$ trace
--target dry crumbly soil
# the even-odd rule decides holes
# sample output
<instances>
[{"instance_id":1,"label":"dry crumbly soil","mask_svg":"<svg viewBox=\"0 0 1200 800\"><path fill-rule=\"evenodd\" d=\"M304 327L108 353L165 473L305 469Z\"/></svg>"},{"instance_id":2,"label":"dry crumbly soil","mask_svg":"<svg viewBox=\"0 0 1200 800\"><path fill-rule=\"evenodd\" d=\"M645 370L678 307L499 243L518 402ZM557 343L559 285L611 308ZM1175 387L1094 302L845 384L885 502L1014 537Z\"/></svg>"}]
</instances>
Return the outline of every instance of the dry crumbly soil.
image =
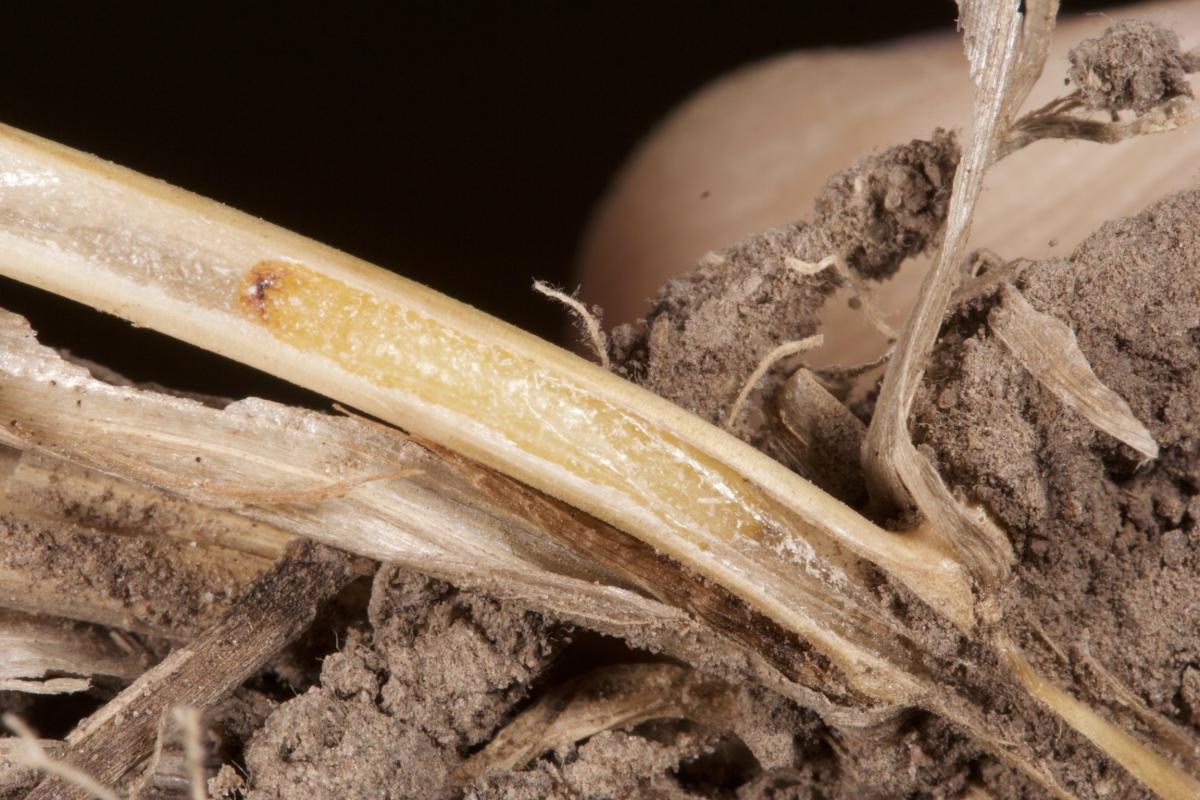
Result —
<instances>
[{"instance_id":1,"label":"dry crumbly soil","mask_svg":"<svg viewBox=\"0 0 1200 800\"><path fill-rule=\"evenodd\" d=\"M981 293L953 313L942 335L913 416L913 436L958 493L985 506L1009 531L1018 559L1015 579L1004 595L1006 627L1047 674L1095 690L1094 703L1113 697L1099 664L1157 713L1194 736L1200 732L1200 584L1193 578L1200 570L1200 195L1195 191L1163 201L1136 218L1111 222L1082 244L1070 259L1025 265L1012 281L1034 307L1067 322L1100 379L1128 400L1162 447L1158 461L1143 465L1135 452L1097 430L1040 386L988 331L988 312L997 302L995 291ZM454 766L518 708L566 644L567 632L539 616L408 573L395 572L375 589L370 630L355 631L340 652L326 659L319 686L280 707L246 748L251 798L285 797L301 788L307 796L455 796L446 781ZM763 759L763 748L691 723L661 724L604 733L546 755L524 770L490 773L464 790L469 798L624 797L850 798L950 796L983 779L997 797L1029 796L1030 784L933 716L916 712L882 731L833 730L782 698L761 689L738 698L744 714L790 721L791 752ZM1109 785L1121 797L1138 790L1117 769L1092 761L1076 777L1081 787Z\"/></svg>"},{"instance_id":2,"label":"dry crumbly soil","mask_svg":"<svg viewBox=\"0 0 1200 800\"><path fill-rule=\"evenodd\" d=\"M1148 111L1167 99L1180 96L1191 97L1193 93L1186 74L1194 69L1191 56L1181 52L1179 38L1175 32L1144 20L1127 20L1112 26L1100 37L1082 42L1070 52L1069 79L1082 91L1086 104L1092 108L1115 112L1130 110L1140 113Z\"/></svg>"},{"instance_id":3,"label":"dry crumbly soil","mask_svg":"<svg viewBox=\"0 0 1200 800\"><path fill-rule=\"evenodd\" d=\"M1162 452L1152 463L1093 426L1042 388L988 331L987 317L996 300L991 292L960 308L946 326L916 407L912 426L916 443L933 458L943 476L962 496L983 504L1008 531L1018 558L1016 578L1005 595L1005 617L1023 644L1040 654L1047 671L1085 674L1102 701L1112 690L1094 675L1098 662L1153 710L1196 736L1200 731L1200 395L1200 192L1192 191L1163 200L1136 217L1110 222L1081 244L1070 259L1027 265L1013 282L1031 305L1066 322L1098 377L1129 403L1135 416L1151 430Z\"/></svg>"},{"instance_id":4,"label":"dry crumbly soil","mask_svg":"<svg viewBox=\"0 0 1200 800\"><path fill-rule=\"evenodd\" d=\"M571 630L536 613L396 567L383 567L376 577L366 624L352 628L342 648L324 659L318 685L278 705L246 742L243 770L226 765L211 785L216 797L246 797L255 800L296 797L490 798L510 800L559 797L709 797L718 784L738 785L741 771L758 767L746 744L753 746L763 762L790 765L795 759L793 739L807 731L815 740L820 725L815 716L768 692L750 688L740 694L739 728L745 741L680 720L654 720L629 731L607 731L578 744L561 747L526 770L489 772L465 787L455 781L454 770L508 719L571 645Z\"/></svg>"},{"instance_id":5,"label":"dry crumbly soil","mask_svg":"<svg viewBox=\"0 0 1200 800\"><path fill-rule=\"evenodd\" d=\"M548 752L524 769L490 770L465 786L454 782L454 770L536 694L571 648L571 630L528 610L395 567L384 567L376 577L367 624L353 628L340 650L324 658L318 683L297 697L272 706L246 740L237 770L228 762L210 784L214 797L270 800L302 796L316 798L371 797L426 799L535 800L542 798L732 798L751 800L911 796L930 785L961 792L980 771L995 770L966 739L931 717L917 713L870 735L831 731L813 713L762 687L740 686L734 694L733 733L682 719L653 720L625 729L610 730ZM242 722L263 709L261 696L243 694L221 709L224 715Z\"/></svg>"},{"instance_id":6,"label":"dry crumbly soil","mask_svg":"<svg viewBox=\"0 0 1200 800\"><path fill-rule=\"evenodd\" d=\"M324 658L320 685L281 706L247 744L245 764L250 776L249 798L326 797L390 797L431 798L447 796L450 774L467 750L485 741L558 650L558 634L537 615L508 609L486 597L459 592L444 583L385 567L378 576L369 611L370 630L353 629L341 650Z\"/></svg>"},{"instance_id":7,"label":"dry crumbly soil","mask_svg":"<svg viewBox=\"0 0 1200 800\"><path fill-rule=\"evenodd\" d=\"M1127 402L1161 447L1152 463L1098 429L1042 387L991 332L988 318L999 302L998 283L951 310L929 365L910 422L914 441L962 501L982 505L1008 533L1016 558L1013 579L1002 589L998 629L1029 653L1039 671L1140 735L1161 741L1165 729L1190 742L1200 736L1200 236L1200 190L1164 199L1136 217L1107 223L1066 259L1019 265L1006 279L1038 310L1066 322L1098 378ZM612 643L579 647L580 630L526 608L385 564L369 586L350 587L302 640L274 659L270 667L209 714L213 798L264 800L359 797L494 800L549 798L727 798L731 800L844 800L957 797L978 784L999 800L1041 796L1039 789L938 717L916 709L869 731L835 727L762 686L735 686L733 722L723 730L685 719L660 719L607 731L544 753L524 768L492 770L461 786L454 771L550 686L593 665L578 659L652 659ZM695 271L665 286L647 319L614 333L614 362L623 374L717 424L749 375L774 346L816 333L820 309L846 281L833 270L806 276L788 266L788 258L816 262L836 251L864 281L890 277L904 259L937 244L959 151L952 137L939 131L931 138L881 152L834 176L819 199L813 220L761 235L703 260ZM186 639L208 623L245 586L247 575L192 564L182 543L94 531L129 527L115 519L40 527L10 513L0 516L0 563L67 592L90 592L142 625ZM1169 97L1190 93L1177 41L1161 29L1130 22L1072 52L1072 76L1093 108L1144 110ZM1030 724L1056 757L1079 760L1064 780L1083 797L1140 797L1145 791L1054 719L1030 714ZM781 366L765 380L733 432L774 455L771 396L787 374ZM956 637L931 628L929 648L936 658L997 670ZM89 709L0 694L0 709L77 718ZM161 656L170 644L143 636L144 647ZM90 698L98 704L113 691L100 685ZM980 695L1000 707L1020 699Z\"/></svg>"}]
</instances>

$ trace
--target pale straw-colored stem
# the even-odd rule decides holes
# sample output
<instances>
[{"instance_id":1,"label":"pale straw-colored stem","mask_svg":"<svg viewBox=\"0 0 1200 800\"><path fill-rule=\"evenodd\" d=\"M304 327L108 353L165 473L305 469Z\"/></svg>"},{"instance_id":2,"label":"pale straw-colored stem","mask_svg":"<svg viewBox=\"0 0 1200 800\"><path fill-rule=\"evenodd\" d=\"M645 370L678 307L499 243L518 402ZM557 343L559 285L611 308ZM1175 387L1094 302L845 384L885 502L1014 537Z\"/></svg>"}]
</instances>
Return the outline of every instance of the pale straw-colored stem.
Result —
<instances>
[{"instance_id":1,"label":"pale straw-colored stem","mask_svg":"<svg viewBox=\"0 0 1200 800\"><path fill-rule=\"evenodd\" d=\"M349 404L467 455L629 532L732 592L828 655L865 693L893 702L920 694L923 680L905 667L893 644L898 631L868 603L859 558L887 571L961 627L974 622L971 593L958 563L926 538L891 535L745 443L590 363L436 292L267 223L91 157L9 128L0 128L0 272L260 368Z\"/></svg>"}]
</instances>

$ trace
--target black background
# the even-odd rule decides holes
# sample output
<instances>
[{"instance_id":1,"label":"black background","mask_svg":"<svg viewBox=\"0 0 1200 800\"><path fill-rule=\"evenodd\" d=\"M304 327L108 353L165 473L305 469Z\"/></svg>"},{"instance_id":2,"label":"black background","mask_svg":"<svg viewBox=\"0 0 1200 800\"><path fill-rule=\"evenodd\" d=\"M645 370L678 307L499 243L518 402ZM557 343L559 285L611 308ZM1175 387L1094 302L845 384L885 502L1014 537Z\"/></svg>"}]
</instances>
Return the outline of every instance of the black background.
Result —
<instances>
[{"instance_id":1,"label":"black background","mask_svg":"<svg viewBox=\"0 0 1200 800\"><path fill-rule=\"evenodd\" d=\"M107 158L257 215L407 275L552 339L562 328L561 310L529 292L532 277L568 284L574 251L587 215L616 168L653 123L688 93L737 65L796 48L861 44L953 26L955 7L950 0L823 2L422 2L394 3L386 14L364 5L306 11L298 4L245 4L244 8L197 3L10 3L1 12L0 88L4 122ZM0 304L29 316L45 341L102 361L135 379L161 381L197 391L304 399L255 373L4 281ZM1103 2L1067 2L1067 9L1096 8Z\"/></svg>"}]
</instances>

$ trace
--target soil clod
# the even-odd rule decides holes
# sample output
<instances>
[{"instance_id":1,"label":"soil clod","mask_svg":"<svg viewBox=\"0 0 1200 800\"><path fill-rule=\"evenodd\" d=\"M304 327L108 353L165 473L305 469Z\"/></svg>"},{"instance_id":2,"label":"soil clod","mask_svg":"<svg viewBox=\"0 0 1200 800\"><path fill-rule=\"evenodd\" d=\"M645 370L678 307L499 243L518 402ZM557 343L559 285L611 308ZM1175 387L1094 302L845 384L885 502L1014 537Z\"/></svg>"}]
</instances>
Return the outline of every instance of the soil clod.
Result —
<instances>
[{"instance_id":1,"label":"soil clod","mask_svg":"<svg viewBox=\"0 0 1200 800\"><path fill-rule=\"evenodd\" d=\"M788 266L796 261L817 264L837 255L858 276L878 280L892 276L904 260L935 245L946 216L959 150L954 135L938 129L929 140L915 140L868 157L831 177L817 199L812 223L801 222L752 237L724 251L709 253L692 272L667 282L644 319L613 331L614 363L620 373L717 425L727 417L742 387L767 355L786 342L803 340L817 333L819 310L833 292L847 281L835 269L822 269L808 275ZM763 380L732 431L749 442L760 443L768 421L763 406L788 371L786 361Z\"/></svg>"},{"instance_id":2,"label":"soil clod","mask_svg":"<svg viewBox=\"0 0 1200 800\"><path fill-rule=\"evenodd\" d=\"M1113 687L1096 677L1095 661L1156 714L1199 735L1188 677L1200 661L1200 642L1195 635L1200 598L1200 518L1187 510L1200 507L1200 208L1200 190L1166 198L1135 217L1110 222L1082 243L1070 258L1028 265L1012 280L1031 306L1070 328L1097 378L1124 399L1160 445L1159 458L1153 462L1093 424L1029 374L987 325L989 310L1002 304L998 291L969 300L950 317L933 359L914 413L913 435L954 489L982 505L1003 524L1018 556L1015 581L1006 592L1006 619L1042 669L1067 684L1080 675L1096 703L1113 703ZM1131 707L1122 712L1134 730L1145 730ZM1071 653L1088 653L1086 663Z\"/></svg>"},{"instance_id":3,"label":"soil clod","mask_svg":"<svg viewBox=\"0 0 1200 800\"><path fill-rule=\"evenodd\" d=\"M1087 105L1096 110L1146 112L1175 97L1192 97L1193 93L1186 74L1196 68L1190 58L1181 52L1179 36L1173 31L1146 20L1129 20L1113 25L1097 38L1084 41L1070 52L1070 79L1082 92Z\"/></svg>"}]
</instances>

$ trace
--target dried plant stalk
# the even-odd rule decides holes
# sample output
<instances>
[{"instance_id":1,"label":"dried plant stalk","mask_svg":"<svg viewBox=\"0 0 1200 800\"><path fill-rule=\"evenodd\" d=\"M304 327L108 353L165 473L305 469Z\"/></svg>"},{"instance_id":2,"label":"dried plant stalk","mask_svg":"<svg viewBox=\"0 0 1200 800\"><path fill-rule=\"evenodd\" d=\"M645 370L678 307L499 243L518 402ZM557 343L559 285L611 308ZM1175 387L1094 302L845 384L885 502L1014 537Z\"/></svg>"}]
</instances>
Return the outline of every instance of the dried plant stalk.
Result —
<instances>
[{"instance_id":1,"label":"dried plant stalk","mask_svg":"<svg viewBox=\"0 0 1200 800\"><path fill-rule=\"evenodd\" d=\"M222 621L142 675L122 693L78 725L67 738L63 759L106 785L114 785L152 753L162 712L181 706L207 708L228 694L308 626L318 607L352 578L345 556L309 543L298 543L287 550L273 570L264 576L231 608ZM83 800L87 795L56 777L50 777L27 795L28 800Z\"/></svg>"},{"instance_id":2,"label":"dried plant stalk","mask_svg":"<svg viewBox=\"0 0 1200 800\"><path fill-rule=\"evenodd\" d=\"M9 503L48 516L61 516L66 509L75 509L72 521L87 525L103 524L106 529L164 536L213 548L234 549L240 555L225 564L244 578L258 576L295 536L276 528L221 508L202 506L144 484L136 484L47 454L40 450L27 450L20 455L4 483L4 494ZM22 416L10 414L10 422L23 420ZM65 432L71 426L63 423L57 427Z\"/></svg>"},{"instance_id":3,"label":"dried plant stalk","mask_svg":"<svg viewBox=\"0 0 1200 800\"><path fill-rule=\"evenodd\" d=\"M45 744L51 744L54 751L62 751L60 743L44 743L36 738L32 730L15 715L6 713L2 719L4 725L14 732L18 738L10 752L12 760L18 765L32 771L34 782L39 774L46 774L64 790L63 796L69 795L86 800L119 800L118 795L93 777L52 754ZM13 788L19 791L27 786L28 773L12 775Z\"/></svg>"},{"instance_id":4,"label":"dried plant stalk","mask_svg":"<svg viewBox=\"0 0 1200 800\"><path fill-rule=\"evenodd\" d=\"M29 571L0 567L0 607L33 615L56 616L72 620L88 622L143 634L154 634L176 639L185 638L177 632L160 630L134 618L118 603L96 591L82 592L77 596L71 597L65 596L54 586L39 580L39 576Z\"/></svg>"},{"instance_id":5,"label":"dried plant stalk","mask_svg":"<svg viewBox=\"0 0 1200 800\"><path fill-rule=\"evenodd\" d=\"M1174 98L1153 109L1128 120L1093 120L1070 112L1079 105L1072 96L1054 101L1045 109L1032 112L1017 123L998 149L997 160L1042 139L1084 140L1105 144L1114 144L1139 136L1167 133L1200 119L1200 110L1186 98Z\"/></svg>"},{"instance_id":6,"label":"dried plant stalk","mask_svg":"<svg viewBox=\"0 0 1200 800\"><path fill-rule=\"evenodd\" d=\"M979 90L972 142L958 176L947 242L890 372L878 430L866 446L876 483L895 503L914 499L929 523L917 533L897 537L879 529L773 462L666 403L556 349L417 286L239 214L12 130L0 135L0 259L4 272L265 369L345 401L480 461L478 479L489 466L606 521L578 528L592 551L561 540L561 564L600 561L609 577L672 602L712 601L716 608L687 606L706 620L734 609L755 622L751 637L775 626L776 632L750 645L762 654L784 637L803 637L831 660L853 691L885 703L913 703L939 711L1054 792L1064 794L1050 773L1020 753L1020 745L991 736L948 687L938 686L901 626L871 600L860 558L883 569L968 633L975 612L966 574L992 585L1007 569L1007 540L953 500L931 465L914 452L905 430L909 405L955 282L973 206L998 141L1042 65L1056 2L1031 2L1021 44L1016 3L963 2L970 60ZM284 530L319 527L311 508L359 501L366 516L389 502L373 489L420 479L398 462L324 483L327 473L307 467L254 488L193 483L191 493L234 513L258 513ZM155 474L152 484L179 485L183 464L167 461L141 463L139 449L171 451L142 419L127 428L95 415L86 426L56 432L53 413L26 412L30 424L4 437L15 448L44 450L123 473ZM1025 688L1157 791L1189 790L1191 778L1035 675L1017 652L998 647ZM645 563L620 564L636 548L626 537L709 581L712 594L655 587ZM27 402L47 372L26 362L12 369ZM395 544L395 534L382 524L373 538L359 538L372 554ZM239 451L217 448L210 455L235 461ZM104 446L85 439L108 425ZM534 503L540 513L571 515L563 509ZM145 440L122 450L118 442L132 434ZM78 391L77 375L64 389Z\"/></svg>"},{"instance_id":7,"label":"dried plant stalk","mask_svg":"<svg viewBox=\"0 0 1200 800\"><path fill-rule=\"evenodd\" d=\"M83 626L62 620L31 616L0 608L0 691L18 691L34 693L63 693L87 690L90 686L89 676L106 676L129 680L135 678L145 666L137 654L122 648L113 640ZM82 677L47 678L51 674Z\"/></svg>"},{"instance_id":8,"label":"dried plant stalk","mask_svg":"<svg viewBox=\"0 0 1200 800\"><path fill-rule=\"evenodd\" d=\"M1029 17L1023 17L1015 3L960 0L961 24L975 90L973 119L969 138L956 172L944 239L887 369L863 448L863 465L873 499L878 505L905 508L915 504L930 523L924 528L945 539L976 579L988 587L995 586L1007 572L1012 556L1007 538L981 513L961 508L927 460L916 451L909 436L907 419L946 310L959 279L975 204L982 190L984 176L994 157L996 144L1007 131L1011 119L1040 73L1057 11L1057 0L1029 2Z\"/></svg>"},{"instance_id":9,"label":"dried plant stalk","mask_svg":"<svg viewBox=\"0 0 1200 800\"><path fill-rule=\"evenodd\" d=\"M59 531L61 536L98 535L94 528L127 536L163 536L203 545L184 549L182 554L251 580L270 566L266 559L300 534L373 559L401 563L456 584L528 604L569 622L652 645L683 660L722 659L843 725L870 725L895 711L856 693L836 671L820 666L809 645L713 582L706 581L635 538L464 457L363 418L336 417L258 400L237 402L220 409L175 396L100 382L37 343L21 318L0 313L0 337L7 357L0 361L0 417L8 421L1 434L16 451L0 448L6 479L0 501L0 523ZM141 604L33 567L19 571L0 569L0 606L71 617L182 641L195 635L174 617L146 616ZM873 634L903 653L902 631L875 622ZM352 486L344 495L314 499L307 486ZM844 601L868 607L869 598L847 594ZM204 615L219 614L227 605L215 601Z\"/></svg>"},{"instance_id":10,"label":"dried plant stalk","mask_svg":"<svg viewBox=\"0 0 1200 800\"><path fill-rule=\"evenodd\" d=\"M255 576L299 534L375 560L402 563L462 582L471 575L510 575L509 593L518 588L571 605L557 608L616 624L679 623L680 613L633 593L627 580L555 540L551 528L579 539L582 522L551 513L545 498L515 494L511 485L482 489L493 477L480 474L479 467L444 451L437 452L393 429L356 418L331 416L259 400L240 401L220 410L182 398L100 382L38 343L22 318L0 312L0 374L6 389L0 396L0 416L8 422L0 436L10 447L0 511L118 529L134 520L142 533L154 533L236 550L247 577ZM342 496L297 503L296 497L332 483L354 486ZM15 575L8 581L0 571L0 587L23 585ZM101 600L80 597L86 606L103 611ZM68 509L87 510L86 516L63 516ZM15 590L12 599L0 595L0 605L20 601ZM387 476L400 468L410 473L405 477ZM97 621L123 626L108 615Z\"/></svg>"},{"instance_id":11,"label":"dried plant stalk","mask_svg":"<svg viewBox=\"0 0 1200 800\"><path fill-rule=\"evenodd\" d=\"M208 800L204 761L206 754L202 716L197 708L182 706L164 710L160 716L156 743L144 775L138 782L138 788L130 795L137 800L152 798L156 800Z\"/></svg>"},{"instance_id":12,"label":"dried plant stalk","mask_svg":"<svg viewBox=\"0 0 1200 800\"><path fill-rule=\"evenodd\" d=\"M1055 686L1036 672L1016 647L1001 643L998 649L1006 656L1014 673L1029 693L1055 711L1066 723L1089 739L1159 796L1168 800L1194 800L1200 796L1200 782L1175 766L1165 758L1139 742L1126 731L1101 717L1098 713L1061 688Z\"/></svg>"},{"instance_id":13,"label":"dried plant stalk","mask_svg":"<svg viewBox=\"0 0 1200 800\"><path fill-rule=\"evenodd\" d=\"M1151 709L1135 691L1125 685L1091 654L1087 644L1080 644L1077 651L1080 665L1098 678L1100 693L1110 701L1110 708L1124 709L1146 728L1154 733L1158 740L1181 764L1193 774L1200 774L1200 740L1182 725Z\"/></svg>"},{"instance_id":14,"label":"dried plant stalk","mask_svg":"<svg viewBox=\"0 0 1200 800\"><path fill-rule=\"evenodd\" d=\"M866 429L864 423L826 389L809 369L801 368L787 380L777 393L775 400L781 432L774 440L789 462L833 494L849 502L866 500L861 495L863 481L858 459Z\"/></svg>"},{"instance_id":15,"label":"dried plant stalk","mask_svg":"<svg viewBox=\"0 0 1200 800\"><path fill-rule=\"evenodd\" d=\"M42 773L35 764L39 764L41 760L48 759L58 763L55 758L62 748L61 740L39 739L35 737L25 738L18 733L15 737L0 738L0 797L16 797L32 788L41 778ZM15 717L6 718L11 722ZM18 724L18 730L24 730Z\"/></svg>"},{"instance_id":16,"label":"dried plant stalk","mask_svg":"<svg viewBox=\"0 0 1200 800\"><path fill-rule=\"evenodd\" d=\"M762 454L663 400L548 344L422 287L236 212L61 147L6 129L0 137L0 169L6 188L0 200L0 262L3 272L254 365L366 410L502 471L628 532L744 599L765 616L812 642L867 693L888 701L908 700L922 692L921 680L899 669L870 608L846 609L838 598L867 587L855 564L860 557L884 569L964 628L974 617L970 592L958 564L925 537L894 537Z\"/></svg>"}]
</instances>

